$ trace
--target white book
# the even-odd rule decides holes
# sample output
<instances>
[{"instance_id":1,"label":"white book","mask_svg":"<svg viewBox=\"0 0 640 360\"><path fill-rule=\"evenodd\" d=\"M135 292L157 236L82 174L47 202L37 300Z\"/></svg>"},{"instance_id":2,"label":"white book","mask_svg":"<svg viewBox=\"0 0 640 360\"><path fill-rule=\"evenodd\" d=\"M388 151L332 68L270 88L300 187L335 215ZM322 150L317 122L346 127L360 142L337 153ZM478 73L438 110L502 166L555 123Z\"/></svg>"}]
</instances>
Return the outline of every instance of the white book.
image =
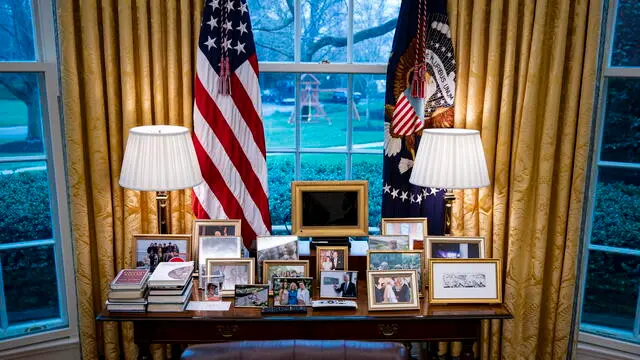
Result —
<instances>
[{"instance_id":1,"label":"white book","mask_svg":"<svg viewBox=\"0 0 640 360\"><path fill-rule=\"evenodd\" d=\"M193 260L189 262L162 262L158 265L149 279L148 283L149 287L177 286L185 286L188 280L190 280L193 272L194 266Z\"/></svg>"},{"instance_id":2,"label":"white book","mask_svg":"<svg viewBox=\"0 0 640 360\"><path fill-rule=\"evenodd\" d=\"M144 298L147 291L146 287L140 290L126 290L128 291L123 290L119 291L111 290L108 293L108 298L114 301L117 301L129 299L135 299Z\"/></svg>"},{"instance_id":3,"label":"white book","mask_svg":"<svg viewBox=\"0 0 640 360\"><path fill-rule=\"evenodd\" d=\"M140 303L125 303L127 304L119 303L114 303L107 301L106 306L108 311L119 312L144 312L146 307L146 302Z\"/></svg>"},{"instance_id":4,"label":"white book","mask_svg":"<svg viewBox=\"0 0 640 360\"><path fill-rule=\"evenodd\" d=\"M149 312L180 312L184 311L186 307L189 302L187 301L181 304L149 304L147 308L148 313Z\"/></svg>"},{"instance_id":5,"label":"white book","mask_svg":"<svg viewBox=\"0 0 640 360\"><path fill-rule=\"evenodd\" d=\"M176 295L181 295L184 293L185 287L156 287L151 289L150 288L148 295L151 296L155 296Z\"/></svg>"},{"instance_id":6,"label":"white book","mask_svg":"<svg viewBox=\"0 0 640 360\"><path fill-rule=\"evenodd\" d=\"M192 293L193 283L194 282L190 282L188 286L187 286L182 294L176 295L149 295L147 299L149 304L154 303L183 303L189 299Z\"/></svg>"}]
</instances>

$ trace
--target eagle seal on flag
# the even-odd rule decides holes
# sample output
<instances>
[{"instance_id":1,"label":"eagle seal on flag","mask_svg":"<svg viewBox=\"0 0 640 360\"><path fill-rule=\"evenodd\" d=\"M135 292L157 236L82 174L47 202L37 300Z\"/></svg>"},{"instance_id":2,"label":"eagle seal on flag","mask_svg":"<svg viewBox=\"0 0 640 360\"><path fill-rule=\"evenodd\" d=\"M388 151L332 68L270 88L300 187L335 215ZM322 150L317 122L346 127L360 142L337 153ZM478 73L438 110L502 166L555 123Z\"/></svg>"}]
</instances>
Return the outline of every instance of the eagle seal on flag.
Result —
<instances>
[{"instance_id":1,"label":"eagle seal on flag","mask_svg":"<svg viewBox=\"0 0 640 360\"><path fill-rule=\"evenodd\" d=\"M417 0L402 2L387 71L385 106L384 147L382 217L427 217L429 221L429 234L440 234L444 231L443 192L439 189L427 189L409 183L410 176L422 129L434 127L452 127L454 119L455 77L455 58L446 9L446 0Z\"/></svg>"}]
</instances>

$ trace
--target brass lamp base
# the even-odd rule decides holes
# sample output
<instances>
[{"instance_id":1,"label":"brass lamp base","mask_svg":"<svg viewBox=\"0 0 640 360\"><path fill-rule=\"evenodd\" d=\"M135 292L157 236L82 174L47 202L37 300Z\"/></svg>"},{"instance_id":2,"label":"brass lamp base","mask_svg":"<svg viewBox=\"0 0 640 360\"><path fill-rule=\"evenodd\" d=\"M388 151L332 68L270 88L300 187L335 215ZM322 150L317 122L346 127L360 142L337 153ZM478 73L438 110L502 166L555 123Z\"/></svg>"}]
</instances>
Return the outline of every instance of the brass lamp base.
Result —
<instances>
[{"instance_id":1,"label":"brass lamp base","mask_svg":"<svg viewBox=\"0 0 640 360\"><path fill-rule=\"evenodd\" d=\"M157 216L158 234L169 234L169 219L168 196L168 191L156 191L157 211Z\"/></svg>"},{"instance_id":2,"label":"brass lamp base","mask_svg":"<svg viewBox=\"0 0 640 360\"><path fill-rule=\"evenodd\" d=\"M445 224L444 235L452 235L451 227L452 225L452 208L453 202L456 198L454 194L451 190L447 190L444 196L445 204L445 214L444 212L445 220Z\"/></svg>"}]
</instances>

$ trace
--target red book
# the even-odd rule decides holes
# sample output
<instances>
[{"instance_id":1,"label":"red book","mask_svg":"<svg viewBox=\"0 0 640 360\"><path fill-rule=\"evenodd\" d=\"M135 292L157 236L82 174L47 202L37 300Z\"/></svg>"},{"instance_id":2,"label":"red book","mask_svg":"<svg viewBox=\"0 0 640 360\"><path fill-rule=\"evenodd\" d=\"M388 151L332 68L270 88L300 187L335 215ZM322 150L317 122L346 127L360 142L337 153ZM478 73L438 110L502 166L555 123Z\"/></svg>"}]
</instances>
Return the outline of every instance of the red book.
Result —
<instances>
[{"instance_id":1,"label":"red book","mask_svg":"<svg viewBox=\"0 0 640 360\"><path fill-rule=\"evenodd\" d=\"M145 269L122 269L111 283L110 287L115 290L132 289L142 289L146 284L147 280L149 276L149 271Z\"/></svg>"}]
</instances>

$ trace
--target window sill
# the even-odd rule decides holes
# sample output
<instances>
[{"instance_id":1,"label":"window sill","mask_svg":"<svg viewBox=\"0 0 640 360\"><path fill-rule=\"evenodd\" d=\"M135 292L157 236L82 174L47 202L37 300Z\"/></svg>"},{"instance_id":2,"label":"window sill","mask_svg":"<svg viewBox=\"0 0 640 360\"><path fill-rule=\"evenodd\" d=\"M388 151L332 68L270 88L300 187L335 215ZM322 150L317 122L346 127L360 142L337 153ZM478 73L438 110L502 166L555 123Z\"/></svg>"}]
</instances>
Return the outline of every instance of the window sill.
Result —
<instances>
[{"instance_id":1,"label":"window sill","mask_svg":"<svg viewBox=\"0 0 640 360\"><path fill-rule=\"evenodd\" d=\"M604 337L584 332L580 332L579 334L576 358L578 360L628 360L639 359L640 349L640 345Z\"/></svg>"},{"instance_id":2,"label":"window sill","mask_svg":"<svg viewBox=\"0 0 640 360\"><path fill-rule=\"evenodd\" d=\"M33 359L31 360L59 359L80 360L81 358L80 342L78 337L71 337L69 338L65 338L28 345L3 351L0 351L0 358L8 360L17 359Z\"/></svg>"}]
</instances>

